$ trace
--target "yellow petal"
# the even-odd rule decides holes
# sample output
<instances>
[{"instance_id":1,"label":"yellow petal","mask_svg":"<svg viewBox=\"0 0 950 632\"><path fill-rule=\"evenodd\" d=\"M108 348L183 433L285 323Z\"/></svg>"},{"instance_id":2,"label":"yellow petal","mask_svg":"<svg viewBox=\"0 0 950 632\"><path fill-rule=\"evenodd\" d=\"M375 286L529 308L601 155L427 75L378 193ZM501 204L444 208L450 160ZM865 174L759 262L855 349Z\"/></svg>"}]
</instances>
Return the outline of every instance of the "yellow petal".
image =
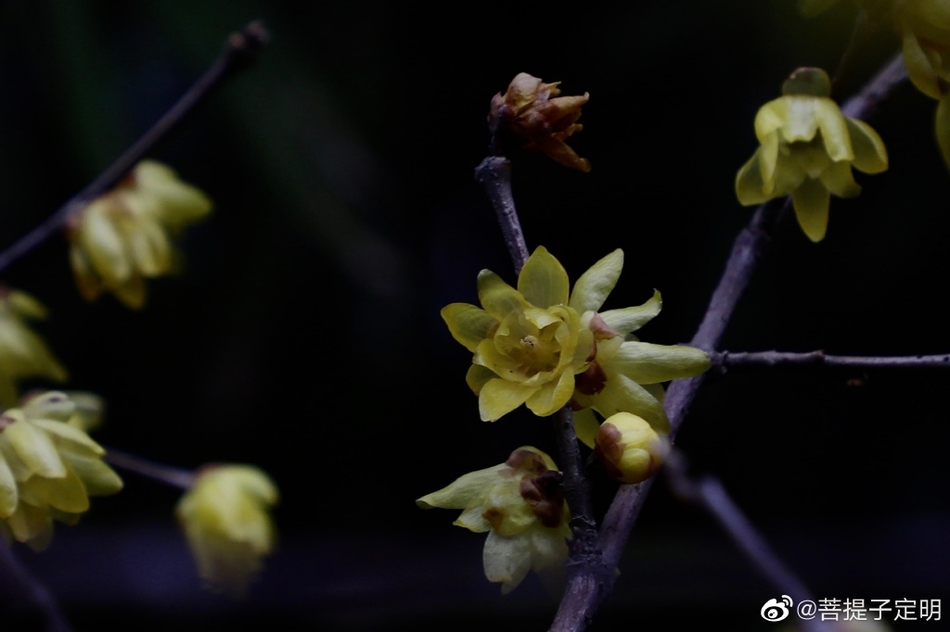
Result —
<instances>
[{"instance_id":1,"label":"yellow petal","mask_svg":"<svg viewBox=\"0 0 950 632\"><path fill-rule=\"evenodd\" d=\"M14 421L4 428L3 433L16 454L34 473L47 478L62 478L66 476L66 469L53 442L47 433L37 427L27 420L20 410L8 410L5 415Z\"/></svg>"},{"instance_id":2,"label":"yellow petal","mask_svg":"<svg viewBox=\"0 0 950 632\"><path fill-rule=\"evenodd\" d=\"M560 262L541 245L532 254L524 264L518 279L518 290L528 302L537 307L546 308L556 305L567 305L569 296L569 277Z\"/></svg>"},{"instance_id":3,"label":"yellow petal","mask_svg":"<svg viewBox=\"0 0 950 632\"><path fill-rule=\"evenodd\" d=\"M598 311L604 303L607 297L616 285L623 267L624 255L622 249L617 249L597 262L580 277L575 284L570 299L570 306L580 314L589 311Z\"/></svg>"},{"instance_id":4,"label":"yellow petal","mask_svg":"<svg viewBox=\"0 0 950 632\"><path fill-rule=\"evenodd\" d=\"M747 206L760 204L774 197L765 191L766 187L764 182L759 158L761 150L757 150L749 160L741 167L736 176L735 189L740 204Z\"/></svg>"},{"instance_id":5,"label":"yellow petal","mask_svg":"<svg viewBox=\"0 0 950 632\"><path fill-rule=\"evenodd\" d=\"M814 110L814 114L823 139L826 152L832 161L851 161L854 157L847 123L837 104L829 98L818 98Z\"/></svg>"},{"instance_id":6,"label":"yellow petal","mask_svg":"<svg viewBox=\"0 0 950 632\"><path fill-rule=\"evenodd\" d=\"M826 233L828 221L830 193L818 180L806 179L792 194L794 209L800 226L811 241L818 242L822 240Z\"/></svg>"},{"instance_id":7,"label":"yellow petal","mask_svg":"<svg viewBox=\"0 0 950 632\"><path fill-rule=\"evenodd\" d=\"M499 322L484 310L470 304L454 303L444 307L441 311L441 315L454 339L474 353L478 344L487 337L490 329Z\"/></svg>"},{"instance_id":8,"label":"yellow petal","mask_svg":"<svg viewBox=\"0 0 950 632\"><path fill-rule=\"evenodd\" d=\"M601 317L608 326L623 337L639 329L659 314L662 308L662 298L659 291L655 290L653 296L642 305L626 308L606 311L601 313Z\"/></svg>"},{"instance_id":9,"label":"yellow petal","mask_svg":"<svg viewBox=\"0 0 950 632\"><path fill-rule=\"evenodd\" d=\"M574 412L573 419L575 434L579 440L590 448L594 448L594 440L600 425L592 409L590 408L584 408Z\"/></svg>"},{"instance_id":10,"label":"yellow petal","mask_svg":"<svg viewBox=\"0 0 950 632\"><path fill-rule=\"evenodd\" d=\"M482 421L494 421L522 405L539 388L534 385L512 382L503 379L497 378L490 380L483 386L479 395L479 410Z\"/></svg>"},{"instance_id":11,"label":"yellow petal","mask_svg":"<svg viewBox=\"0 0 950 632\"><path fill-rule=\"evenodd\" d=\"M888 168L888 158L886 149L882 140L875 130L862 121L848 117L846 120L851 141L855 156L852 165L861 172L873 174L883 172Z\"/></svg>"},{"instance_id":12,"label":"yellow petal","mask_svg":"<svg viewBox=\"0 0 950 632\"><path fill-rule=\"evenodd\" d=\"M488 270L482 270L478 276L478 294L481 305L491 316L500 321L513 312L523 310L526 305L524 297L516 290L506 283L494 273Z\"/></svg>"},{"instance_id":13,"label":"yellow petal","mask_svg":"<svg viewBox=\"0 0 950 632\"><path fill-rule=\"evenodd\" d=\"M538 416L548 416L555 413L562 408L569 402L574 390L574 375L569 371L563 371L556 382L549 382L530 396L525 402L528 408Z\"/></svg>"}]
</instances>

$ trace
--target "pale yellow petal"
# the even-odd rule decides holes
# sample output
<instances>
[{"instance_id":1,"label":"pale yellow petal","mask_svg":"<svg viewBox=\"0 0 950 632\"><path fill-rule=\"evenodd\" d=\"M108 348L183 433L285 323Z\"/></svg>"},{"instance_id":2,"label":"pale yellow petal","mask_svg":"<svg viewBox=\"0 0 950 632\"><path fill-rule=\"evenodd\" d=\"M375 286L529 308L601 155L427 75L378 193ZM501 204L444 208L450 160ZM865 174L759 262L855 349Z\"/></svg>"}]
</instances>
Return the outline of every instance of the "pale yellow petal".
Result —
<instances>
[{"instance_id":1,"label":"pale yellow petal","mask_svg":"<svg viewBox=\"0 0 950 632\"><path fill-rule=\"evenodd\" d=\"M589 311L598 311L604 303L607 297L616 285L622 270L624 258L624 253L620 248L616 250L599 260L580 277L575 284L570 299L570 306L580 314Z\"/></svg>"},{"instance_id":2,"label":"pale yellow petal","mask_svg":"<svg viewBox=\"0 0 950 632\"><path fill-rule=\"evenodd\" d=\"M539 246L524 264L518 279L518 290L528 302L537 307L546 308L556 305L567 305L569 295L569 278L561 263L542 246Z\"/></svg>"}]
</instances>

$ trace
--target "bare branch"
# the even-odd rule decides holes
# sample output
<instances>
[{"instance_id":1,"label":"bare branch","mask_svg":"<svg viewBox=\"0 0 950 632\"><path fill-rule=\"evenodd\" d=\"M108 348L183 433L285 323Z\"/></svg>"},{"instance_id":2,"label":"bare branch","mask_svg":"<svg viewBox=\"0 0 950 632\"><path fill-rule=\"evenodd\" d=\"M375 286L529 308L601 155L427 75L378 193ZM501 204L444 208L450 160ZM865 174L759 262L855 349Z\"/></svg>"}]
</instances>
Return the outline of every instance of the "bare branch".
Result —
<instances>
[{"instance_id":1,"label":"bare branch","mask_svg":"<svg viewBox=\"0 0 950 632\"><path fill-rule=\"evenodd\" d=\"M0 602L9 610L15 610L21 613L35 613L37 622L42 622L44 632L70 632L71 628L46 586L31 574L20 562L9 545L0 539ZM4 630L10 625L9 619L13 612L6 611L0 617L4 622Z\"/></svg>"},{"instance_id":2,"label":"bare branch","mask_svg":"<svg viewBox=\"0 0 950 632\"><path fill-rule=\"evenodd\" d=\"M820 350L811 352L795 353L773 351L755 352L719 352L711 354L712 368L723 372L735 368L754 368L784 366L807 366L822 365L836 367L865 368L950 368L950 354L902 356L848 356L828 355Z\"/></svg>"},{"instance_id":3,"label":"bare branch","mask_svg":"<svg viewBox=\"0 0 950 632\"><path fill-rule=\"evenodd\" d=\"M104 459L117 467L166 484L170 486L187 490L193 486L196 473L151 461L133 454L113 449L107 447Z\"/></svg>"},{"instance_id":4,"label":"bare branch","mask_svg":"<svg viewBox=\"0 0 950 632\"><path fill-rule=\"evenodd\" d=\"M516 276L520 271L529 255L514 202L511 186L511 164L506 158L497 156L489 156L475 170L476 180L484 187L496 213L506 246L507 246L514 265Z\"/></svg>"},{"instance_id":5,"label":"bare branch","mask_svg":"<svg viewBox=\"0 0 950 632\"><path fill-rule=\"evenodd\" d=\"M252 22L241 31L231 34L226 41L224 49L208 70L196 82L148 131L93 181L61 207L47 219L0 254L0 272L4 271L13 263L61 229L68 219L91 201L113 187L140 161L160 143L176 130L230 77L253 64L268 37L267 32L260 22Z\"/></svg>"}]
</instances>

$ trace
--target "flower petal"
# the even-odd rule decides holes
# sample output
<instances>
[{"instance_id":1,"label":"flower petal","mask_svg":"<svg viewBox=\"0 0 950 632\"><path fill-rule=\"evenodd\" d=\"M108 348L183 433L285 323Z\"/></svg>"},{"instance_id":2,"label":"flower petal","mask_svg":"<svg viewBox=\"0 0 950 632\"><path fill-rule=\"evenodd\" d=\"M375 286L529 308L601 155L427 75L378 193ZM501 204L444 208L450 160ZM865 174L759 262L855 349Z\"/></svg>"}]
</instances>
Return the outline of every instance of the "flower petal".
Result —
<instances>
[{"instance_id":1,"label":"flower petal","mask_svg":"<svg viewBox=\"0 0 950 632\"><path fill-rule=\"evenodd\" d=\"M508 381L500 378L490 379L483 387L479 395L479 408L480 416L483 421L495 421L504 415L519 407L538 390L538 386Z\"/></svg>"},{"instance_id":2,"label":"flower petal","mask_svg":"<svg viewBox=\"0 0 950 632\"><path fill-rule=\"evenodd\" d=\"M600 425L592 408L584 408L573 412L573 421L575 433L578 439L590 448L594 448L595 438Z\"/></svg>"},{"instance_id":3,"label":"flower petal","mask_svg":"<svg viewBox=\"0 0 950 632\"><path fill-rule=\"evenodd\" d=\"M12 515L16 509L19 499L16 479L11 469L4 458L0 454L0 521Z\"/></svg>"},{"instance_id":4,"label":"flower petal","mask_svg":"<svg viewBox=\"0 0 950 632\"><path fill-rule=\"evenodd\" d=\"M619 248L598 261L581 276L575 284L570 299L570 307L574 308L579 314L589 311L598 311L616 285L622 270L624 258L624 252Z\"/></svg>"},{"instance_id":5,"label":"flower petal","mask_svg":"<svg viewBox=\"0 0 950 632\"><path fill-rule=\"evenodd\" d=\"M606 418L618 412L628 412L639 416L646 420L658 433L669 433L669 421L660 403L647 389L621 374L610 373L605 389L593 398L595 409Z\"/></svg>"},{"instance_id":6,"label":"flower petal","mask_svg":"<svg viewBox=\"0 0 950 632\"><path fill-rule=\"evenodd\" d=\"M855 156L852 165L861 172L872 174L883 172L888 168L888 158L886 148L881 138L875 130L862 121L848 117L846 120L851 141Z\"/></svg>"},{"instance_id":7,"label":"flower petal","mask_svg":"<svg viewBox=\"0 0 950 632\"><path fill-rule=\"evenodd\" d=\"M854 156L847 124L845 119L838 105L831 98L815 98L814 116L821 133L825 148L828 155L835 162L853 160Z\"/></svg>"},{"instance_id":8,"label":"flower petal","mask_svg":"<svg viewBox=\"0 0 950 632\"><path fill-rule=\"evenodd\" d=\"M479 342L488 337L488 330L499 322L484 310L473 305L461 303L453 303L443 308L440 313L454 339L470 351L474 352Z\"/></svg>"},{"instance_id":9,"label":"flower petal","mask_svg":"<svg viewBox=\"0 0 950 632\"><path fill-rule=\"evenodd\" d=\"M486 577L490 582L502 582L502 594L507 594L519 585L531 568L531 552L530 539L527 535L523 535L509 538L502 537L491 531L488 536L483 551L483 564Z\"/></svg>"},{"instance_id":10,"label":"flower petal","mask_svg":"<svg viewBox=\"0 0 950 632\"><path fill-rule=\"evenodd\" d=\"M806 178L800 186L792 192L793 204L798 222L808 238L814 242L822 241L826 233L828 220L830 193L819 181Z\"/></svg>"},{"instance_id":11,"label":"flower petal","mask_svg":"<svg viewBox=\"0 0 950 632\"><path fill-rule=\"evenodd\" d=\"M520 293L502 280L499 276L488 270L482 270L478 276L478 294L481 305L494 318L499 321L512 312L524 309L526 301Z\"/></svg>"},{"instance_id":12,"label":"flower petal","mask_svg":"<svg viewBox=\"0 0 950 632\"><path fill-rule=\"evenodd\" d=\"M751 158L741 167L736 176L735 187L737 197L741 205L747 206L760 204L773 197L766 193L759 158L761 150L757 149Z\"/></svg>"},{"instance_id":13,"label":"flower petal","mask_svg":"<svg viewBox=\"0 0 950 632\"><path fill-rule=\"evenodd\" d=\"M856 183L853 177L850 163L846 161L834 162L826 169L822 173L819 179L823 186L831 193L839 197L845 198L854 197L860 194L861 186Z\"/></svg>"},{"instance_id":14,"label":"flower petal","mask_svg":"<svg viewBox=\"0 0 950 632\"><path fill-rule=\"evenodd\" d=\"M490 379L497 378L497 374L482 365L472 364L466 374L466 382L475 395L478 395L483 387Z\"/></svg>"},{"instance_id":15,"label":"flower petal","mask_svg":"<svg viewBox=\"0 0 950 632\"><path fill-rule=\"evenodd\" d=\"M46 478L63 478L66 474L66 469L52 440L47 433L26 420L21 411L11 410L5 414L16 421L6 426L3 432L16 454L34 473Z\"/></svg>"},{"instance_id":16,"label":"flower petal","mask_svg":"<svg viewBox=\"0 0 950 632\"><path fill-rule=\"evenodd\" d=\"M561 374L557 382L548 382L528 398L525 403L532 412L539 416L549 416L564 407L569 401L574 390L574 375L569 370L565 370Z\"/></svg>"},{"instance_id":17,"label":"flower petal","mask_svg":"<svg viewBox=\"0 0 950 632\"><path fill-rule=\"evenodd\" d=\"M710 365L710 359L704 351L693 347L681 345L660 345L642 342L627 341L623 343L610 364L611 368L640 384L654 384L675 379L695 376L707 370Z\"/></svg>"},{"instance_id":18,"label":"flower petal","mask_svg":"<svg viewBox=\"0 0 950 632\"><path fill-rule=\"evenodd\" d=\"M567 305L569 295L569 277L560 262L543 247L539 246L525 262L518 279L518 289L527 301L537 307L546 308L556 305Z\"/></svg>"},{"instance_id":19,"label":"flower petal","mask_svg":"<svg viewBox=\"0 0 950 632\"><path fill-rule=\"evenodd\" d=\"M938 75L932 60L921 46L914 32L905 26L903 31L901 52L908 75L915 87L926 95L939 100L941 95L938 79Z\"/></svg>"},{"instance_id":20,"label":"flower petal","mask_svg":"<svg viewBox=\"0 0 950 632\"><path fill-rule=\"evenodd\" d=\"M659 291L655 290L653 296L642 305L622 309L610 310L600 313L601 319L612 329L621 335L625 336L639 329L659 314L662 308L662 298Z\"/></svg>"},{"instance_id":21,"label":"flower petal","mask_svg":"<svg viewBox=\"0 0 950 632\"><path fill-rule=\"evenodd\" d=\"M495 466L463 475L444 488L415 500L418 507L425 509L437 508L456 509L464 509L471 505L480 501L499 480L499 472L507 466L503 463Z\"/></svg>"}]
</instances>

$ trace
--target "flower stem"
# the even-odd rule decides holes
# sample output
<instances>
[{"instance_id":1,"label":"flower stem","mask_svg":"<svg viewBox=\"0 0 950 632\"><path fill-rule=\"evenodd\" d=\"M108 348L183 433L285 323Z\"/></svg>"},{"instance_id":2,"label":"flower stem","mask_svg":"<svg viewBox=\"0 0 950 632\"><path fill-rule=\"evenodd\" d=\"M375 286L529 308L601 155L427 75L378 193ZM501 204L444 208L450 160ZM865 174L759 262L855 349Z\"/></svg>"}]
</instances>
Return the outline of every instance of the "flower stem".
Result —
<instances>
[{"instance_id":1,"label":"flower stem","mask_svg":"<svg viewBox=\"0 0 950 632\"><path fill-rule=\"evenodd\" d=\"M195 478L195 473L190 471L154 462L124 451L107 448L105 457L106 461L120 468L174 487L186 490L193 486Z\"/></svg>"},{"instance_id":2,"label":"flower stem","mask_svg":"<svg viewBox=\"0 0 950 632\"><path fill-rule=\"evenodd\" d=\"M489 156L475 169L475 178L484 188L496 212L499 224L514 265L516 276L520 272L529 255L514 202L511 185L511 164L506 158L498 156Z\"/></svg>"},{"instance_id":3,"label":"flower stem","mask_svg":"<svg viewBox=\"0 0 950 632\"><path fill-rule=\"evenodd\" d=\"M38 226L0 253L0 272L4 271L14 262L28 253L62 228L68 219L92 200L110 189L162 141L181 126L197 108L205 102L226 80L254 63L269 35L260 22L252 22L243 29L229 36L222 52L209 68L183 96L141 137L95 179Z\"/></svg>"}]
</instances>

